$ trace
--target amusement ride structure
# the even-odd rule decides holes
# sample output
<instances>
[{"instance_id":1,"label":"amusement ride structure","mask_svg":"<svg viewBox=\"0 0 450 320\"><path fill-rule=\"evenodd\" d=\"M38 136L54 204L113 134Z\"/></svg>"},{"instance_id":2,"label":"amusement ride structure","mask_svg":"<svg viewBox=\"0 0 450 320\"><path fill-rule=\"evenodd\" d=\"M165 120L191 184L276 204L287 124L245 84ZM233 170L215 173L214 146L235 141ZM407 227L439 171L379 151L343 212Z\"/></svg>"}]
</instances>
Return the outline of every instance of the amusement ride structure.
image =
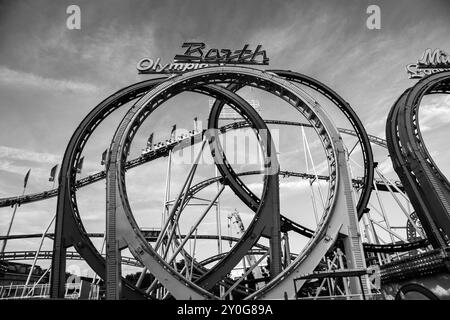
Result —
<instances>
[{"instance_id":1,"label":"amusement ride structure","mask_svg":"<svg viewBox=\"0 0 450 320\"><path fill-rule=\"evenodd\" d=\"M368 134L353 108L334 91L315 79L292 71L276 70L262 71L254 68L225 65L198 69L170 76L146 80L119 90L92 109L75 130L68 144L61 163L57 188L43 192L0 199L0 207L13 207L57 197L54 232L50 227L40 234L8 234L0 237L3 242L28 238L53 239L53 250L13 251L1 250L0 261L6 275L15 266L13 261L34 260L25 283L0 286L0 298L62 298L82 296L83 287L67 282L66 260L84 260L97 276L89 280L86 298L97 299L297 299L406 299L411 298L450 299L450 184L431 157L421 135L418 113L420 104L425 95L450 93L450 70L426 76L403 93L390 110L386 125L386 140ZM154 144L152 140L138 158L128 159L132 142L138 130L159 106L183 92L197 93L215 99L209 110L207 129L196 128L183 136L172 135L168 141ZM149 230L138 225L128 198L125 175L128 170L161 158L168 158L166 190L160 227ZM104 160L105 170L78 180L77 173L85 145L98 126L116 110L127 104L131 105L115 132ZM286 176L308 181L315 217L315 228L303 226L280 208L280 189ZM251 130L259 143L261 163L260 170L237 172L228 159L221 136L243 128ZM106 232L87 233L77 203L77 190L100 180L106 180ZM270 126L301 127L301 140L304 147L307 172L282 171ZM283 100L306 122L263 119L259 112L238 92L245 87L256 88ZM198 146L187 175L173 199L170 194L171 159L175 152L189 150ZM221 234L220 197L225 189L230 189L253 214L250 222L245 224L238 210L228 213L229 235ZM313 129L322 146L328 168L326 175L318 174L304 132ZM374 145L388 150L398 181L387 178L375 162L372 149ZM218 175L209 179L193 183L202 153L209 149ZM315 94L325 100L350 123L352 129L338 128L326 108L317 101ZM218 218L216 234L199 234L199 227L212 209ZM219 249L205 258L196 257L196 241L216 241ZM405 218L404 236L390 224L387 211L394 211ZM202 205L195 206L198 214L187 227L180 228L184 216L194 200L203 200ZM362 178L353 175L351 152L360 147ZM262 190L259 196L244 182L244 177L262 178ZM43 259L51 259L51 267L34 277L36 262ZM123 277L124 265L140 269L135 281ZM237 117L222 126L220 121L225 108L231 108ZM216 194L209 199L201 199L197 194L209 186L216 186ZM343 136L354 136L358 143L349 147L344 143ZM101 250L94 245L92 238L105 239ZM306 244L296 251L298 237L303 238ZM396 206L382 204L387 194ZM224 250L222 243L230 242L230 250Z\"/></svg>"}]
</instances>

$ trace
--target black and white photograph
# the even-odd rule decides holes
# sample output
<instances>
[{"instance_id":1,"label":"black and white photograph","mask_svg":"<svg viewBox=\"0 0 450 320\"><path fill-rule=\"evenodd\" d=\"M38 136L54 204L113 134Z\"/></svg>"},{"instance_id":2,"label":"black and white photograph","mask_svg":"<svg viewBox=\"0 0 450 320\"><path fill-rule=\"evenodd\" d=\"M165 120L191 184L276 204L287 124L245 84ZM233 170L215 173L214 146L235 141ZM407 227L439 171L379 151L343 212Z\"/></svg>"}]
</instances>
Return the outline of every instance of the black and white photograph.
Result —
<instances>
[{"instance_id":1,"label":"black and white photograph","mask_svg":"<svg viewBox=\"0 0 450 320\"><path fill-rule=\"evenodd\" d=\"M173 319L233 318L284 319L306 305L317 312L330 302L335 306L401 300L450 300L450 0L296 0L289 1L159 0L0 0L0 303L20 308L31 303L40 309L50 303L81 303L89 305L114 300L116 307L136 299L153 319L152 308Z\"/></svg>"}]
</instances>

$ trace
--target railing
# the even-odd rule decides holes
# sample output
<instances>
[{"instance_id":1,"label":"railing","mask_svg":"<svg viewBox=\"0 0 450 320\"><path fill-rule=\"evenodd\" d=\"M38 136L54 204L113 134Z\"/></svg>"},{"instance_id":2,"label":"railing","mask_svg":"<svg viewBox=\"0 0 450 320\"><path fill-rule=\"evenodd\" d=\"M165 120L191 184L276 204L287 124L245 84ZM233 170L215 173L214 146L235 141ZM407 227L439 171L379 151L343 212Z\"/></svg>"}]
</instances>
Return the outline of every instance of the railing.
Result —
<instances>
[{"instance_id":1,"label":"railing","mask_svg":"<svg viewBox=\"0 0 450 320\"><path fill-rule=\"evenodd\" d=\"M50 296L50 284L30 284L26 286L24 285L18 285L10 284L12 285L0 286L0 300L27 299L48 299ZM78 299L81 297L82 287L82 282L76 283L67 283L65 287L65 299ZM99 297L99 287L94 285L91 288L89 295L89 299L93 300L97 300Z\"/></svg>"}]
</instances>

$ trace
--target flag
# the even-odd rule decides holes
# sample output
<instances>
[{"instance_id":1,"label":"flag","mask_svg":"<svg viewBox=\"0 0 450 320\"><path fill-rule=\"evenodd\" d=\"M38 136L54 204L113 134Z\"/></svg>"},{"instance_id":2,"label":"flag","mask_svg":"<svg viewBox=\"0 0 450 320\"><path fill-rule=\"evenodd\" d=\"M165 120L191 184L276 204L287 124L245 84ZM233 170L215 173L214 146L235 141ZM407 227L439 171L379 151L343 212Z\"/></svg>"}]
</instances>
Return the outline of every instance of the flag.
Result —
<instances>
[{"instance_id":1,"label":"flag","mask_svg":"<svg viewBox=\"0 0 450 320\"><path fill-rule=\"evenodd\" d=\"M175 138L176 125L177 124L173 125L172 130L170 136L171 138Z\"/></svg>"},{"instance_id":2,"label":"flag","mask_svg":"<svg viewBox=\"0 0 450 320\"><path fill-rule=\"evenodd\" d=\"M197 131L198 130L197 125L197 117L195 117L194 120L194 130Z\"/></svg>"},{"instance_id":3,"label":"flag","mask_svg":"<svg viewBox=\"0 0 450 320\"><path fill-rule=\"evenodd\" d=\"M153 133L151 133L148 139L147 143L147 147L148 149L152 149L153 141Z\"/></svg>"},{"instance_id":4,"label":"flag","mask_svg":"<svg viewBox=\"0 0 450 320\"><path fill-rule=\"evenodd\" d=\"M50 174L49 181L52 182L55 180L56 173L58 166L59 165L54 165L56 166L52 167Z\"/></svg>"},{"instance_id":5,"label":"flag","mask_svg":"<svg viewBox=\"0 0 450 320\"><path fill-rule=\"evenodd\" d=\"M24 181L24 188L26 188L30 173L31 169L29 169L25 176Z\"/></svg>"},{"instance_id":6,"label":"flag","mask_svg":"<svg viewBox=\"0 0 450 320\"><path fill-rule=\"evenodd\" d=\"M84 157L82 157L79 161L77 167L77 173L81 173L83 165L84 159Z\"/></svg>"},{"instance_id":7,"label":"flag","mask_svg":"<svg viewBox=\"0 0 450 320\"><path fill-rule=\"evenodd\" d=\"M106 163L106 159L108 150L107 148L102 154L101 165L104 165Z\"/></svg>"}]
</instances>

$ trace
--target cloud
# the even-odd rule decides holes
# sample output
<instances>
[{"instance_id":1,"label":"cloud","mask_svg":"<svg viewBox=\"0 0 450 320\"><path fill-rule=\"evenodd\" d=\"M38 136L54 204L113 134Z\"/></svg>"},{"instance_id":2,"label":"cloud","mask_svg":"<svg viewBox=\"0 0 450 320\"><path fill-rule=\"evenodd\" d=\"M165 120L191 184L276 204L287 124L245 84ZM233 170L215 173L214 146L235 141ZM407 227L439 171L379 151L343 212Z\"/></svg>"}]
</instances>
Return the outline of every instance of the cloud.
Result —
<instances>
[{"instance_id":1,"label":"cloud","mask_svg":"<svg viewBox=\"0 0 450 320\"><path fill-rule=\"evenodd\" d=\"M25 174L27 169L23 166L21 166L17 165L10 161L4 160L0 160L0 171L4 171L12 173L21 174Z\"/></svg>"},{"instance_id":2,"label":"cloud","mask_svg":"<svg viewBox=\"0 0 450 320\"><path fill-rule=\"evenodd\" d=\"M33 185L37 186L35 183L39 181L40 188L47 188L50 186L40 185L45 181L46 183L50 172L50 166L61 162L61 157L50 153L39 152L35 152L23 149L3 146L0 146L0 171L6 172L23 176L25 175L27 171L31 168L30 181L33 181ZM2 186L1 193L8 193L6 186ZM13 185L18 181L13 182L9 184Z\"/></svg>"},{"instance_id":3,"label":"cloud","mask_svg":"<svg viewBox=\"0 0 450 320\"><path fill-rule=\"evenodd\" d=\"M433 130L443 125L450 123L450 109L447 107L450 103L450 97L446 96L445 98L435 98L431 101L425 105L421 106L419 113L419 118L420 128L422 132Z\"/></svg>"},{"instance_id":4,"label":"cloud","mask_svg":"<svg viewBox=\"0 0 450 320\"><path fill-rule=\"evenodd\" d=\"M44 90L63 92L90 93L99 89L96 86L88 83L77 82L68 80L61 80L43 77L30 73L10 69L4 66L0 66L0 83L7 85L21 87L29 87Z\"/></svg>"},{"instance_id":5,"label":"cloud","mask_svg":"<svg viewBox=\"0 0 450 320\"><path fill-rule=\"evenodd\" d=\"M61 156L56 155L48 153L35 152L18 148L7 147L5 146L0 146L0 158L5 158L17 160L24 160L36 162L41 163L56 163L61 161Z\"/></svg>"}]
</instances>

